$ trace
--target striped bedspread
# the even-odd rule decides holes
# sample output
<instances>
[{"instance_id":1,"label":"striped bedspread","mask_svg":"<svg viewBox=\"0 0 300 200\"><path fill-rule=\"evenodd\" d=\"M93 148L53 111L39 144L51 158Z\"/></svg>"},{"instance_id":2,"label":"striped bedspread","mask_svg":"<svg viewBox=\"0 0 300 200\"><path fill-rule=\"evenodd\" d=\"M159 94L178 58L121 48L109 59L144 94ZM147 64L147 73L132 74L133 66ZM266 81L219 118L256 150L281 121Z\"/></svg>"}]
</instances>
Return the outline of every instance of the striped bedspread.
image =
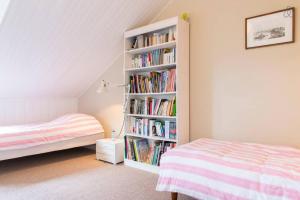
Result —
<instances>
[{"instance_id":1,"label":"striped bedspread","mask_svg":"<svg viewBox=\"0 0 300 200\"><path fill-rule=\"evenodd\" d=\"M95 118L91 116L83 114L69 114L47 123L37 124L33 125L11 126L5 126L0 127L0 154L2 150L21 149L38 145L56 142L67 140L83 136L93 135L94 134L103 132L103 128Z\"/></svg>"},{"instance_id":2,"label":"striped bedspread","mask_svg":"<svg viewBox=\"0 0 300 200\"><path fill-rule=\"evenodd\" d=\"M191 143L183 145L169 151L162 156L159 178L157 186L157 191L163 191L176 192L188 195L198 199L209 200L223 199L230 200L284 200L288 199L295 200L300 200L300 150L287 147L279 147L248 143L237 143L208 139L200 139Z\"/></svg>"}]
</instances>

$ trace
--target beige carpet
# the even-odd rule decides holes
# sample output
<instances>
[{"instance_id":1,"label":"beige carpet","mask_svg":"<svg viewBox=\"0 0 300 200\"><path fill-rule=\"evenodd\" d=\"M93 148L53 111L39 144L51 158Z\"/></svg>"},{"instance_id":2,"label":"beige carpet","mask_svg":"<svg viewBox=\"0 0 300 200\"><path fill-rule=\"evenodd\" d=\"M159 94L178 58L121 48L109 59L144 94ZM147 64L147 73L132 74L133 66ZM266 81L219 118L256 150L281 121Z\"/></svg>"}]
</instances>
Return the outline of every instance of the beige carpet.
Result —
<instances>
[{"instance_id":1,"label":"beige carpet","mask_svg":"<svg viewBox=\"0 0 300 200\"><path fill-rule=\"evenodd\" d=\"M0 162L0 200L70 200L116 200L120 199L129 200L166 200L170 199L170 193L155 192L155 187L157 179L157 175L138 170L120 165L115 166L95 160L95 155L93 150L82 148L75 149L45 154L23 158L7 161ZM182 195L178 197L181 200L191 200L191 198Z\"/></svg>"}]
</instances>

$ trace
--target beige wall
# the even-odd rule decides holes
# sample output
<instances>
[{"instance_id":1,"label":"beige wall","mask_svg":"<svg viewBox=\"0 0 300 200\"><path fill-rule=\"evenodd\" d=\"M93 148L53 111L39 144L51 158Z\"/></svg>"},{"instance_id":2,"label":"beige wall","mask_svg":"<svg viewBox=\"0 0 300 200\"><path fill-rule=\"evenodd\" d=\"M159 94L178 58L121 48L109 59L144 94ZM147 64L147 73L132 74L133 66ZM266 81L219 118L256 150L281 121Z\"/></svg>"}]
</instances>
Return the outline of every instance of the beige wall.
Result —
<instances>
[{"instance_id":1,"label":"beige wall","mask_svg":"<svg viewBox=\"0 0 300 200\"><path fill-rule=\"evenodd\" d=\"M300 9L300 1L270 0L174 0L157 19L163 19L178 15L185 11L190 13L190 106L190 127L192 140L202 137L211 137L221 139L256 142L275 144L287 144L300 147L300 46L298 41L300 32L300 19L297 13L297 21L297 42L292 44L248 50L244 50L244 18L285 8L289 5ZM100 97L93 94L95 90L92 86L92 92L88 91L80 100L80 110L94 113L104 121L114 120L110 111L106 111L122 97L115 98L116 94L110 94L111 98L107 96ZM122 77L122 69L115 64L107 73ZM116 118L121 119L116 109ZM106 121L105 126L109 127L111 123ZM106 119L105 113L111 119Z\"/></svg>"},{"instance_id":2,"label":"beige wall","mask_svg":"<svg viewBox=\"0 0 300 200\"><path fill-rule=\"evenodd\" d=\"M124 79L123 78L123 57L119 56L116 60L108 69L104 74L100 76L98 80L88 89L86 93L79 98L79 112L90 114L96 117L102 124L107 137L108 137L113 129L119 132L120 128L121 128L123 116L122 113L123 88L113 88L106 92L100 94L96 92L102 80L106 80L113 84L122 84Z\"/></svg>"}]
</instances>

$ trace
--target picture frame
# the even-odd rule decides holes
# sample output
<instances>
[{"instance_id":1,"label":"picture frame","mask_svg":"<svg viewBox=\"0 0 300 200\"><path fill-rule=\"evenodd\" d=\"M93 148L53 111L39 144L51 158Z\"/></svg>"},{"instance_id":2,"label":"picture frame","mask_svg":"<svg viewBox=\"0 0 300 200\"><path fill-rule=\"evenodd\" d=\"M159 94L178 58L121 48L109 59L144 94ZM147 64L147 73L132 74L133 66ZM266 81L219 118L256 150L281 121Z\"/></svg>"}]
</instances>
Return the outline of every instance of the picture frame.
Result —
<instances>
[{"instance_id":1,"label":"picture frame","mask_svg":"<svg viewBox=\"0 0 300 200\"><path fill-rule=\"evenodd\" d=\"M246 18L245 21L245 49L249 49L263 47L292 43L295 42L295 7L284 9L273 12Z\"/></svg>"}]
</instances>

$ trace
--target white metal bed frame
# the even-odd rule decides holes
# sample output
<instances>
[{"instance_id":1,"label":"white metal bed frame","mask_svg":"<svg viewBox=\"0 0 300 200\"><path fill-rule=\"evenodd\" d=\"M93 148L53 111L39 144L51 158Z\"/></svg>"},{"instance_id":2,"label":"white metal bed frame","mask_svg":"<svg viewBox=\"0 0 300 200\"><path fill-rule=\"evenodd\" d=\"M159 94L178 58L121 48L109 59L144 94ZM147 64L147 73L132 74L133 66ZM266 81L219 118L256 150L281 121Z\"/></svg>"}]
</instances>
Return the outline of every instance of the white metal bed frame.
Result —
<instances>
[{"instance_id":1,"label":"white metal bed frame","mask_svg":"<svg viewBox=\"0 0 300 200\"><path fill-rule=\"evenodd\" d=\"M17 158L22 157L39 154L56 151L62 150L91 145L96 143L96 140L104 138L104 132L100 133L99 133L87 136L80 137L68 140L51 143L39 145L27 148L10 150L0 151L0 161Z\"/></svg>"}]
</instances>

